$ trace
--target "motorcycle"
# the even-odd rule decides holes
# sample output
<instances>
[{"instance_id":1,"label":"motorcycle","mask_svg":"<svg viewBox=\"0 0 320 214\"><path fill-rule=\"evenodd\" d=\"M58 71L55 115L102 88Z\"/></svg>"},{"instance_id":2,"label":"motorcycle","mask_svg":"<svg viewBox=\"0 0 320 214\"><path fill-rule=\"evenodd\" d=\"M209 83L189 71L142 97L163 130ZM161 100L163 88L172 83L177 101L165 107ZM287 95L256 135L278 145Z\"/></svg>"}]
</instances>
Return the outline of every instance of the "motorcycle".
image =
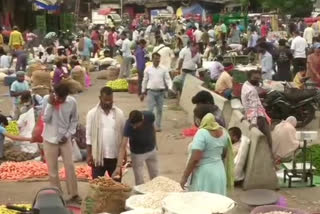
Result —
<instances>
[{"instance_id":1,"label":"motorcycle","mask_svg":"<svg viewBox=\"0 0 320 214\"><path fill-rule=\"evenodd\" d=\"M7 205L6 208L12 210L18 211L21 214L71 214L73 213L66 205L65 201L63 200L61 192L56 188L44 188L39 191L36 196L33 203L32 208L31 210L30 210L12 205Z\"/></svg>"},{"instance_id":2,"label":"motorcycle","mask_svg":"<svg viewBox=\"0 0 320 214\"><path fill-rule=\"evenodd\" d=\"M296 117L297 121L298 121L297 128L302 128L309 124L315 117L315 113L316 109L319 109L320 105L320 93L315 89L306 89L302 90L295 88L285 87L285 91L283 92L272 90L267 93L263 102L264 107L268 115L274 120L285 120L287 117L292 116Z\"/></svg>"}]
</instances>

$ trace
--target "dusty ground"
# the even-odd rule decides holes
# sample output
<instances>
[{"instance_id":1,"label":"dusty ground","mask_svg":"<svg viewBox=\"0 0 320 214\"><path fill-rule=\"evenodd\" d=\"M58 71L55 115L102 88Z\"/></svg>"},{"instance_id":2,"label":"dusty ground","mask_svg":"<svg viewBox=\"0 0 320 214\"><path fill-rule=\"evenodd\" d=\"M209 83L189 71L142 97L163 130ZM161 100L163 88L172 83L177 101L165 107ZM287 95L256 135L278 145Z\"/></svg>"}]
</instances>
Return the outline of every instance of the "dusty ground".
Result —
<instances>
[{"instance_id":1,"label":"dusty ground","mask_svg":"<svg viewBox=\"0 0 320 214\"><path fill-rule=\"evenodd\" d=\"M174 100L166 100L163 122L163 131L157 135L159 148L160 167L160 171L162 175L166 176L179 181L181 175L185 165L186 159L186 148L191 139L180 136L182 129L192 126L187 121L186 114L177 107ZM47 186L48 182L0 182L0 204L4 204L10 202L18 203L23 202L31 203L36 192L43 187ZM304 209L313 212L320 212L320 188L298 188L296 189L281 189L280 194L287 198L289 206ZM99 90L106 82L99 80L94 80L94 85L88 90L76 96L79 106L80 120L84 124L87 111L95 105L98 101L98 96ZM114 98L115 105L119 107L128 115L131 110L138 109L145 109L146 105L138 100L137 96L126 93L115 93ZM11 102L8 96L3 96L9 92L6 87L0 86L0 109L3 113L8 114L11 108ZM233 195L232 198L238 202L238 206L230 213L237 214L246 214L250 212L251 208L242 204L239 200L242 190L238 188ZM133 184L133 177L132 172L130 169L124 178L124 182L131 185ZM86 194L87 183L83 182L79 182L80 195Z\"/></svg>"}]
</instances>

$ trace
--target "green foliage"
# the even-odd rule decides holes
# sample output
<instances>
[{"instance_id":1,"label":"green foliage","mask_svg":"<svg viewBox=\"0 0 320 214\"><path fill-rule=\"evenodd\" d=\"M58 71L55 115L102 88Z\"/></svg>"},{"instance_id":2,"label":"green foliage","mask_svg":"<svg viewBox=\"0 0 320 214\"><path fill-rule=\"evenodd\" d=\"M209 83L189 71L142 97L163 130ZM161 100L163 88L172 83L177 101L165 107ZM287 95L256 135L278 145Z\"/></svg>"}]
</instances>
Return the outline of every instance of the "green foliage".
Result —
<instances>
[{"instance_id":1,"label":"green foliage","mask_svg":"<svg viewBox=\"0 0 320 214\"><path fill-rule=\"evenodd\" d=\"M301 17L305 16L309 16L313 8L313 5L312 0L259 0L262 5L263 9L273 10L277 10L282 14L289 14L293 16L297 16Z\"/></svg>"},{"instance_id":2,"label":"green foliage","mask_svg":"<svg viewBox=\"0 0 320 214\"><path fill-rule=\"evenodd\" d=\"M312 156L313 166L315 166L317 170L316 173L316 175L320 176L320 145L314 145L312 146L308 149L307 154L308 156L307 161L310 161L310 155L309 155L311 151ZM301 161L302 161L302 154L300 153L297 157L298 162Z\"/></svg>"}]
</instances>

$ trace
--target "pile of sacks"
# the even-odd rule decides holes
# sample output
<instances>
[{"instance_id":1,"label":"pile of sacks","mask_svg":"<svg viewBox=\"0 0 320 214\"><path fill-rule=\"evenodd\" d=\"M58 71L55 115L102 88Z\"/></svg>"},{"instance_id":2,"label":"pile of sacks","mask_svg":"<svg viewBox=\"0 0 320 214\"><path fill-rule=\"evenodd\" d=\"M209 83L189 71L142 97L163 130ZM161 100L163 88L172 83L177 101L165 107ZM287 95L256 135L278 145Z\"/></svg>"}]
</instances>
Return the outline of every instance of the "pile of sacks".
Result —
<instances>
[{"instance_id":1,"label":"pile of sacks","mask_svg":"<svg viewBox=\"0 0 320 214\"><path fill-rule=\"evenodd\" d=\"M44 96L48 94L51 88L51 78L50 73L45 66L39 63L35 63L35 64L30 65L27 70L27 76L32 78L31 79L32 92L41 96Z\"/></svg>"}]
</instances>

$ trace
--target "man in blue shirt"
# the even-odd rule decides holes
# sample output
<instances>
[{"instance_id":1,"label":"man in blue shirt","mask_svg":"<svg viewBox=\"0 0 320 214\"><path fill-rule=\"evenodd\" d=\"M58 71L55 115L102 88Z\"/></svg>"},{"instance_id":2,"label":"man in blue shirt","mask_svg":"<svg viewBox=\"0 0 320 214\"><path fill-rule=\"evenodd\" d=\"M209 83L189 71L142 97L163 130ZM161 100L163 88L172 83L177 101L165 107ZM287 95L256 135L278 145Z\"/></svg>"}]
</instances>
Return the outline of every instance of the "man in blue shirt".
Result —
<instances>
[{"instance_id":1,"label":"man in blue shirt","mask_svg":"<svg viewBox=\"0 0 320 214\"><path fill-rule=\"evenodd\" d=\"M139 91L139 95L141 95L142 84L144 73L144 72L146 65L146 57L145 59L146 52L145 48L146 44L146 41L143 39L141 39L135 53L137 67L138 73L138 77Z\"/></svg>"},{"instance_id":2,"label":"man in blue shirt","mask_svg":"<svg viewBox=\"0 0 320 214\"><path fill-rule=\"evenodd\" d=\"M154 125L155 117L153 113L149 111L142 111L134 110L129 114L129 118L125 125L124 131L124 135L118 158L117 167L113 175L114 179L115 178L119 177L122 164L127 146L128 140L130 144L131 157L133 170L135 178L135 184L139 185L144 183L143 168L145 162L147 166L150 178L151 180L159 175L158 158L156 148L156 137Z\"/></svg>"}]
</instances>

